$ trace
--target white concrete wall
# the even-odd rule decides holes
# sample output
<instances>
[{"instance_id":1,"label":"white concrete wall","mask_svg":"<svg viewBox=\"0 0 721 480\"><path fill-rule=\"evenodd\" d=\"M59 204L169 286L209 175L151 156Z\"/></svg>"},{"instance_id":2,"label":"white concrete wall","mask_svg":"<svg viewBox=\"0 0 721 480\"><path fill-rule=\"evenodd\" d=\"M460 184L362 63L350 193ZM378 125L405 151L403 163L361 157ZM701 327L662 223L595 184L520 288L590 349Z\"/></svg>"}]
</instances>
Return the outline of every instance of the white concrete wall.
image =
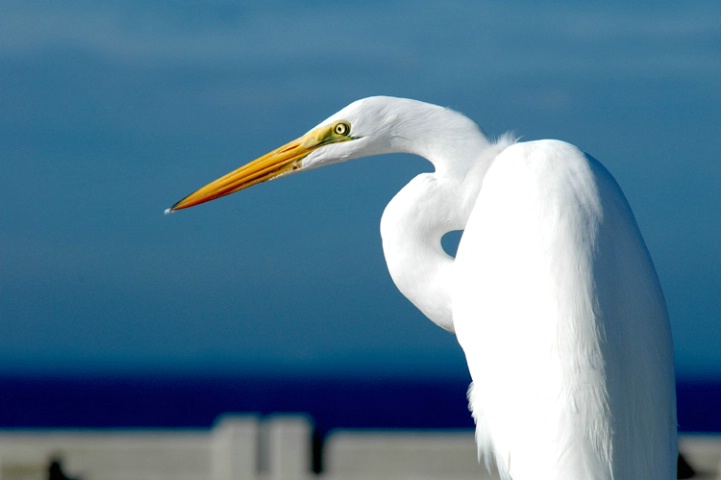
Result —
<instances>
[{"instance_id":1,"label":"white concrete wall","mask_svg":"<svg viewBox=\"0 0 721 480\"><path fill-rule=\"evenodd\" d=\"M246 415L226 415L210 430L95 430L0 431L0 480L46 480L49 462L55 458L60 460L65 474L85 480L254 480L260 478L271 480L309 477L311 470L311 425L306 417L281 415L262 418Z\"/></svg>"},{"instance_id":2,"label":"white concrete wall","mask_svg":"<svg viewBox=\"0 0 721 480\"><path fill-rule=\"evenodd\" d=\"M417 479L447 479L452 480L471 479L476 480L497 479L495 472L490 473L477 461L477 452L473 431L423 431L336 431L329 435L324 453L325 463L325 476L331 479L345 480L362 479L373 479L377 480L410 478Z\"/></svg>"},{"instance_id":3,"label":"white concrete wall","mask_svg":"<svg viewBox=\"0 0 721 480\"><path fill-rule=\"evenodd\" d=\"M246 415L225 415L209 430L95 430L0 431L0 480L45 480L50 459L58 457L68 477L86 480L301 480L311 478L312 423L303 415L277 415L266 417ZM489 474L477 462L473 433L468 431L359 431L338 430L330 433L324 442L324 480L399 479L435 480L496 479L495 475ZM700 474L693 480L718 479L721 456L721 439L717 436L684 436L679 445L689 462Z\"/></svg>"}]
</instances>

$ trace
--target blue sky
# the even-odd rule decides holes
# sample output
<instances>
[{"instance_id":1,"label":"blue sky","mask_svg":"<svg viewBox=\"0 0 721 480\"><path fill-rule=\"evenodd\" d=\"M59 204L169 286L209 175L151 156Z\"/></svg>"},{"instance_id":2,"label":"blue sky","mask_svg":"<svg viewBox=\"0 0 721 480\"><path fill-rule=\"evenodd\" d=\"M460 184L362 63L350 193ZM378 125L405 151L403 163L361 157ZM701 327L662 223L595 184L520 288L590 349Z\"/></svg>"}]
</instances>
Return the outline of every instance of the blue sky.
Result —
<instances>
[{"instance_id":1,"label":"blue sky","mask_svg":"<svg viewBox=\"0 0 721 480\"><path fill-rule=\"evenodd\" d=\"M466 374L462 354L453 337L429 322L397 292L387 273L380 246L379 221L385 204L414 175L431 167L422 159L400 155L365 159L273 182L167 218L162 210L203 184L295 137L355 99L378 94L409 97L456 108L475 120L492 137L510 130L526 139L558 138L572 142L602 161L613 173L629 198L658 270L671 313L679 376L688 377L719 376L719 7L717 2L555 2L464 1L421 4L407 1L358 4L319 2L49 2L5 1L0 5L0 310L0 366L4 371L225 370L237 372L368 373L380 371L437 375Z\"/></svg>"}]
</instances>

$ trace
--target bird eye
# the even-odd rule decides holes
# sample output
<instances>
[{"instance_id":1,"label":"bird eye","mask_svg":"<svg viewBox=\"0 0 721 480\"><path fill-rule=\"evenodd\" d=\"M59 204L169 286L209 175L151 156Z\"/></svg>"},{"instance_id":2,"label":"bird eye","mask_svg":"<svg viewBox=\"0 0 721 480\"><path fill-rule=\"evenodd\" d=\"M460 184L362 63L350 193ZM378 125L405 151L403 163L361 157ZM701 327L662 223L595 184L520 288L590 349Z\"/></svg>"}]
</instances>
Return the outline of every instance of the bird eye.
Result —
<instances>
[{"instance_id":1,"label":"bird eye","mask_svg":"<svg viewBox=\"0 0 721 480\"><path fill-rule=\"evenodd\" d=\"M350 126L348 123L342 122L338 122L333 128L333 132L337 135L345 136L349 134L350 130Z\"/></svg>"}]
</instances>

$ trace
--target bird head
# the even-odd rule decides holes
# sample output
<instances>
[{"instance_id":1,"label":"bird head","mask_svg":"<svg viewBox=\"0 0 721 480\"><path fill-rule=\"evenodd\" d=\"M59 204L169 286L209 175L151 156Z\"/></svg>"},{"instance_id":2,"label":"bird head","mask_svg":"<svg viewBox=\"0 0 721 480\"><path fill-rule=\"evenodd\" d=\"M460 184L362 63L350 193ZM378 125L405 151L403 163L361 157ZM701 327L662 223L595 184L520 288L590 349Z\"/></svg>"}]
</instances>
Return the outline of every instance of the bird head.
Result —
<instances>
[{"instance_id":1,"label":"bird head","mask_svg":"<svg viewBox=\"0 0 721 480\"><path fill-rule=\"evenodd\" d=\"M422 103L411 100L394 99L387 97L371 97L356 101L322 122L300 137L258 158L206 185L179 201L165 212L168 213L198 205L236 192L257 184L294 173L356 158L392 152L392 127L395 116L388 107L389 103L402 102Z\"/></svg>"}]
</instances>

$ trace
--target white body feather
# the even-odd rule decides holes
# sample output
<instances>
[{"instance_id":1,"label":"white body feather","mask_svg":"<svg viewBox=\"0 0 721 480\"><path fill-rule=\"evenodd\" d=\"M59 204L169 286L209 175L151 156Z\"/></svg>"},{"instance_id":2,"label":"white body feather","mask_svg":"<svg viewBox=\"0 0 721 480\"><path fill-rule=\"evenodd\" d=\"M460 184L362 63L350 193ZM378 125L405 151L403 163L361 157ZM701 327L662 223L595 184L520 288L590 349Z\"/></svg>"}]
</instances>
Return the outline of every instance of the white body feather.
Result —
<instances>
[{"instance_id":1,"label":"white body feather","mask_svg":"<svg viewBox=\"0 0 721 480\"><path fill-rule=\"evenodd\" d=\"M458 119L457 113L429 105L427 133L419 125L415 143L392 150L420 154L435 164L436 172L417 176L386 207L381 223L384 252L391 276L402 293L433 321L456 335L465 352L473 382L468 398L476 422L479 451L488 464L493 457L504 479L675 479L677 450L673 353L665 301L649 255L628 204L616 182L601 164L568 143L550 140L511 144L507 138L495 145L487 142L480 131ZM444 253L439 242L444 233L465 228L455 261ZM457 136L480 137L473 148L461 152L441 145ZM423 124L417 111L413 113L414 123ZM435 119L445 113L444 123Z\"/></svg>"},{"instance_id":2,"label":"white body feather","mask_svg":"<svg viewBox=\"0 0 721 480\"><path fill-rule=\"evenodd\" d=\"M616 182L600 164L572 146L555 140L515 144L502 152L489 170L458 250L453 297L454 327L466 355L474 386L469 393L481 451L494 454L500 471L514 478L654 479L675 478L676 450L676 427L672 347L664 299L652 264L632 214Z\"/></svg>"}]
</instances>

